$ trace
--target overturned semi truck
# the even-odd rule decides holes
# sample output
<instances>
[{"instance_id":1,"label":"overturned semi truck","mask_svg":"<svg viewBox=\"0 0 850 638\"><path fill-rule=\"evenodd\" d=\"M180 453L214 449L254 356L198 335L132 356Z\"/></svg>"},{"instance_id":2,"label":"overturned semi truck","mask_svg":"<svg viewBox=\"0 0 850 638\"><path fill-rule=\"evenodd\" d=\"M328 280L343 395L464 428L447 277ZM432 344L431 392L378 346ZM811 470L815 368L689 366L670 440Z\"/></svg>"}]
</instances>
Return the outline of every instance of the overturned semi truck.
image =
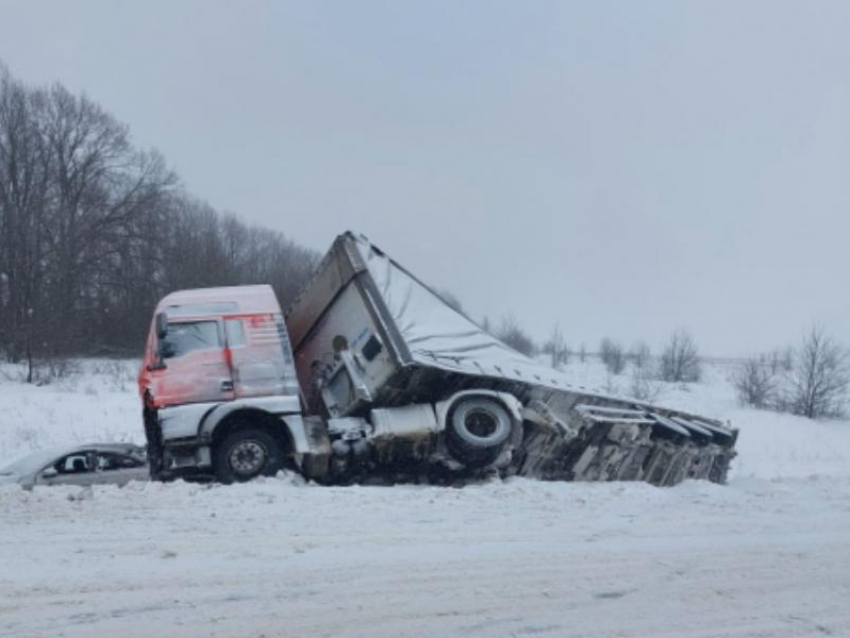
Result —
<instances>
[{"instance_id":1,"label":"overturned semi truck","mask_svg":"<svg viewBox=\"0 0 850 638\"><path fill-rule=\"evenodd\" d=\"M321 483L346 483L371 480L448 482L491 475L518 475L550 480L642 480L658 485L673 485L688 477L723 482L734 454L737 431L716 420L572 386L562 373L514 351L477 325L364 237L347 232L337 238L311 280L284 316L270 286L246 286L179 291L166 296L156 308L138 381L153 478L214 478L223 482L243 481L290 467Z\"/></svg>"}]
</instances>

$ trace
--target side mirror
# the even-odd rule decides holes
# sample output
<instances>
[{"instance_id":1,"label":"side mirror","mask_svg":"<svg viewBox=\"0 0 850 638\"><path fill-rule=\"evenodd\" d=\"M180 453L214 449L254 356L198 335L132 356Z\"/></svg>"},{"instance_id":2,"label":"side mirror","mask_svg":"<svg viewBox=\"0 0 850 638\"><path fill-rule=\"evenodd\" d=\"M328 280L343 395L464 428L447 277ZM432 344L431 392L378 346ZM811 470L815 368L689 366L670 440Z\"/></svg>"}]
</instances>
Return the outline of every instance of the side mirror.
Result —
<instances>
[{"instance_id":1,"label":"side mirror","mask_svg":"<svg viewBox=\"0 0 850 638\"><path fill-rule=\"evenodd\" d=\"M168 330L168 318L166 313L161 312L155 315L155 326L156 334L158 339L164 339L167 334Z\"/></svg>"},{"instance_id":2,"label":"side mirror","mask_svg":"<svg viewBox=\"0 0 850 638\"><path fill-rule=\"evenodd\" d=\"M57 470L53 467L48 467L41 472L41 478L45 478L48 479L56 477L58 474Z\"/></svg>"}]
</instances>

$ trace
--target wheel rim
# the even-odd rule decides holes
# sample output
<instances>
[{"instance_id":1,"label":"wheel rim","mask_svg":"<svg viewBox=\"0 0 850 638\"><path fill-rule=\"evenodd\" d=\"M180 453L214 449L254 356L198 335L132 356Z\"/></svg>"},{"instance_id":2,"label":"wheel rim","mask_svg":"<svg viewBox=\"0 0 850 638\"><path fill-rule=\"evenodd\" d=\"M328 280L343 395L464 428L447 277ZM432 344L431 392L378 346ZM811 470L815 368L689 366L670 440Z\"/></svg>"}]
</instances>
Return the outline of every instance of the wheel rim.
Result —
<instances>
[{"instance_id":1,"label":"wheel rim","mask_svg":"<svg viewBox=\"0 0 850 638\"><path fill-rule=\"evenodd\" d=\"M477 409L469 412L464 419L464 425L468 432L474 436L483 439L489 438L498 431L498 420L491 412L481 409Z\"/></svg>"},{"instance_id":2,"label":"wheel rim","mask_svg":"<svg viewBox=\"0 0 850 638\"><path fill-rule=\"evenodd\" d=\"M260 472L266 463L267 454L264 446L259 442L255 440L244 440L239 442L231 448L229 455L229 463L234 472L242 476L252 475Z\"/></svg>"}]
</instances>

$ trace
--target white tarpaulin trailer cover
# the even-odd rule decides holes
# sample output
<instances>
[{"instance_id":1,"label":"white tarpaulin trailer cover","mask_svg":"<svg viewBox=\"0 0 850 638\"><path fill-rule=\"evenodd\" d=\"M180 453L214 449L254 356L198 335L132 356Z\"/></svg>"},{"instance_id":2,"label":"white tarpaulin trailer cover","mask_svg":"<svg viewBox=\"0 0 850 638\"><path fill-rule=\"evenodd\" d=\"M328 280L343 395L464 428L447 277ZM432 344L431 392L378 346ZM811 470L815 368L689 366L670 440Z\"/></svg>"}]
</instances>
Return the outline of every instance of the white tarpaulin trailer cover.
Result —
<instances>
[{"instance_id":1,"label":"white tarpaulin trailer cover","mask_svg":"<svg viewBox=\"0 0 850 638\"><path fill-rule=\"evenodd\" d=\"M572 390L585 395L603 395L600 393L571 385L563 374L514 350L484 330L470 319L447 304L439 295L360 235L355 237L357 247L413 360L422 365L472 375L481 375L564 390Z\"/></svg>"},{"instance_id":2,"label":"white tarpaulin trailer cover","mask_svg":"<svg viewBox=\"0 0 850 638\"><path fill-rule=\"evenodd\" d=\"M525 429L517 458L517 473L555 478L570 476L595 479L648 476L652 482L672 484L685 476L708 470L713 464L693 461L705 449L716 459L725 454L714 475L721 481L733 452L735 432L719 422L572 385L566 375L511 348L444 301L441 296L359 234L346 233L338 237L309 285L288 311L286 321L293 341L298 372L309 408L335 417L364 416L369 410L440 401L458 391L475 389L510 393L530 411L526 423L537 423Z\"/></svg>"},{"instance_id":3,"label":"white tarpaulin trailer cover","mask_svg":"<svg viewBox=\"0 0 850 638\"><path fill-rule=\"evenodd\" d=\"M475 379L489 379L499 384L522 384L535 396L553 391L583 401L612 403L621 408L638 407L667 414L675 412L626 397L616 397L601 391L572 385L566 375L511 348L447 303L433 290L363 236L348 232L339 236L321 264L313 280L288 311L286 320L300 366L301 384L310 385L310 367L318 356L329 349L328 345L316 346L317 335L329 332L330 317L336 315L338 324L355 324L364 320L354 318L359 313L365 317L365 310L353 312L352 306L371 307L372 323L383 326L384 337L394 354L395 366L442 371ZM384 381L393 378L390 374L379 377ZM707 419L681 414L702 421ZM317 341L328 340L329 333ZM722 429L728 433L721 423L715 424ZM354 295L351 286L359 291ZM351 334L351 343L357 339Z\"/></svg>"}]
</instances>

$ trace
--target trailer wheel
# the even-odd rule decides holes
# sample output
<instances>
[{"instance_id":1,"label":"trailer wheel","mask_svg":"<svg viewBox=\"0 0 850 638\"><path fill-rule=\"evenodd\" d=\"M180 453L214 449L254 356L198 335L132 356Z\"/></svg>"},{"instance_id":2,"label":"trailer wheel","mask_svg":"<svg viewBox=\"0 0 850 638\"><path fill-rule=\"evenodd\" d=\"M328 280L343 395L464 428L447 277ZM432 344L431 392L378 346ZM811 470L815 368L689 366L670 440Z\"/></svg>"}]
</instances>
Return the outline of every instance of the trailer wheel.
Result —
<instances>
[{"instance_id":1,"label":"trailer wheel","mask_svg":"<svg viewBox=\"0 0 850 638\"><path fill-rule=\"evenodd\" d=\"M470 397L459 401L453 406L446 424L446 441L449 450L456 459L468 467L482 467L494 462L501 453L511 433L512 419L503 405L494 399L482 397Z\"/></svg>"},{"instance_id":2,"label":"trailer wheel","mask_svg":"<svg viewBox=\"0 0 850 638\"><path fill-rule=\"evenodd\" d=\"M215 450L214 469L217 480L222 483L245 482L262 475L273 476L284 466L283 453L277 441L265 431L254 428L237 429L227 436Z\"/></svg>"}]
</instances>

